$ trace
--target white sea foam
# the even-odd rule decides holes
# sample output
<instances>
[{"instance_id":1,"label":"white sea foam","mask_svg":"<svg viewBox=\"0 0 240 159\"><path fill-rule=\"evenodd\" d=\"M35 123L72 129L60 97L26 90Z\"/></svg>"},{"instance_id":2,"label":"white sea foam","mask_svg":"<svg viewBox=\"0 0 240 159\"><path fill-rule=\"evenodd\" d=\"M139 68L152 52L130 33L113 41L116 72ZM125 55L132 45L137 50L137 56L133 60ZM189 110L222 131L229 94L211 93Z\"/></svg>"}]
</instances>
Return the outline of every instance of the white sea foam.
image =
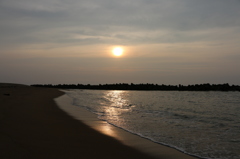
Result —
<instances>
[{"instance_id":1,"label":"white sea foam","mask_svg":"<svg viewBox=\"0 0 240 159\"><path fill-rule=\"evenodd\" d=\"M104 120L111 124L148 139L180 150L187 153L204 158L221 159L235 159L240 158L240 154L239 150L240 144L239 140L240 136L240 121L239 117L240 111L240 92L203 92L153 91L112 91L90 90L72 90L65 93L74 99L72 104L86 109L98 115L99 119Z\"/></svg>"}]
</instances>

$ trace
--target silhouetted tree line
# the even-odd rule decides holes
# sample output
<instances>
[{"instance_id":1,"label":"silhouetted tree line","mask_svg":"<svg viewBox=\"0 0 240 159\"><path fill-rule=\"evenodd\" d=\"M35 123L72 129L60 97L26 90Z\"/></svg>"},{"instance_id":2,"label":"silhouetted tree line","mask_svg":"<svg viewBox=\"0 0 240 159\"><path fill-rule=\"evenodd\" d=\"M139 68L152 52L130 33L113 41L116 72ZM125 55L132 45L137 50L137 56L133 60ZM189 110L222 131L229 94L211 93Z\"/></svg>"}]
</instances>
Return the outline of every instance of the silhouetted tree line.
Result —
<instances>
[{"instance_id":1,"label":"silhouetted tree line","mask_svg":"<svg viewBox=\"0 0 240 159\"><path fill-rule=\"evenodd\" d=\"M56 85L48 84L41 85L43 84L35 84L30 86L39 87L57 88L62 89L86 89L105 90L153 90L172 91L240 91L240 86L236 85L229 85L228 83L222 84L208 84L210 83L202 84L189 85L185 86L180 84L178 85L167 85L161 84L163 85L153 84L148 84L150 83L144 84L136 84L130 83L132 84L122 83L119 83L115 84L104 84L94 85L86 84L88 85L78 84L60 84Z\"/></svg>"}]
</instances>

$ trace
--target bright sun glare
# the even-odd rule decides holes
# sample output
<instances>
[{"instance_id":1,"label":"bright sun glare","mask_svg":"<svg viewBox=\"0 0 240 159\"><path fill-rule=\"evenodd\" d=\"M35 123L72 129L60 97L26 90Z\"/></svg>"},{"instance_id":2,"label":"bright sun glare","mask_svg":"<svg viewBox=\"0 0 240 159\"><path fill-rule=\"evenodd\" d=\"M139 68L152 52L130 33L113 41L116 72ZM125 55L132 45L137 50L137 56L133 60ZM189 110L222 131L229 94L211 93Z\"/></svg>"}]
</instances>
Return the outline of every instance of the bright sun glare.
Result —
<instances>
[{"instance_id":1,"label":"bright sun glare","mask_svg":"<svg viewBox=\"0 0 240 159\"><path fill-rule=\"evenodd\" d=\"M123 53L123 49L120 47L115 47L112 51L115 56L121 56Z\"/></svg>"}]
</instances>

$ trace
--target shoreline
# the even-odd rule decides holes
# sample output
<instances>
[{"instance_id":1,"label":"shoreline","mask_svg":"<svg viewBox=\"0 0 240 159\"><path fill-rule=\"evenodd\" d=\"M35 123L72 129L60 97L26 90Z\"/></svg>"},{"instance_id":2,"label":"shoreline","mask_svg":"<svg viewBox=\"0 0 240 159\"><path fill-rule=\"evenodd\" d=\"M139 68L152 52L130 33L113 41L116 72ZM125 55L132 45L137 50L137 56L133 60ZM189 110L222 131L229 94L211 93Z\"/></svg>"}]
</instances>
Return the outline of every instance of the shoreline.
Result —
<instances>
[{"instance_id":1,"label":"shoreline","mask_svg":"<svg viewBox=\"0 0 240 159\"><path fill-rule=\"evenodd\" d=\"M82 122L101 133L112 137L118 140L125 145L132 147L140 151L150 155L157 158L176 159L199 159L198 157L191 155L187 154L169 146L154 142L149 139L140 136L136 134L134 134L114 125L110 124L105 121L98 119L96 114L93 113L83 108L78 107L71 104L72 102L72 98L71 98L65 94L55 99L54 99L58 106L64 111L74 118ZM67 90L62 90L65 91Z\"/></svg>"},{"instance_id":2,"label":"shoreline","mask_svg":"<svg viewBox=\"0 0 240 159\"><path fill-rule=\"evenodd\" d=\"M61 109L54 100L56 98L63 97L65 94L57 89L49 88L37 88L29 86L13 84L0 84L0 150L0 158L14 159L16 158L33 159L51 159L53 158L68 159L82 158L87 159L98 158L111 159L113 158L118 159L127 158L150 159L156 158L163 159L180 159L183 154L183 159L191 159L196 158L185 154L169 147L158 144L125 131L110 124L105 128L107 122L99 121L94 114L89 112L87 113L82 110L77 111L82 113L81 118L85 116L85 119L80 121ZM114 134L124 138L118 139L105 133L114 132ZM153 144L158 145L156 148L149 146ZM63 102L62 104L66 106L69 105ZM94 122L94 126L88 123ZM98 130L93 128L98 126ZM137 146L141 145L142 149ZM104 133L100 131L106 131Z\"/></svg>"},{"instance_id":3,"label":"shoreline","mask_svg":"<svg viewBox=\"0 0 240 159\"><path fill-rule=\"evenodd\" d=\"M126 146L117 140L111 137L102 134L83 123L73 118L59 108L56 104L53 99L64 94L64 93L56 89L48 88L36 88L28 86L9 84L0 84L0 145L0 158L15 159L52 159L56 158L63 159L77 159L81 158L88 159L99 158L110 159L114 158L117 159L128 158L151 159L154 158L129 146Z\"/></svg>"}]
</instances>

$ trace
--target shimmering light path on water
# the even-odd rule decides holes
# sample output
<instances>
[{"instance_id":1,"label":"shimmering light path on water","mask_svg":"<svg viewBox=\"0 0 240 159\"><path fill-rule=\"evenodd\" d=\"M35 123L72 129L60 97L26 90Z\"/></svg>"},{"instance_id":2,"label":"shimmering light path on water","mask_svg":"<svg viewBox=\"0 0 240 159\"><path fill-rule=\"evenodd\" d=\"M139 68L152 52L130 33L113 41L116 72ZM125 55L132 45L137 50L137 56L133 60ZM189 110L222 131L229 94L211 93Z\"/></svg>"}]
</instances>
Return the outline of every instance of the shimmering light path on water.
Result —
<instances>
[{"instance_id":1,"label":"shimmering light path on water","mask_svg":"<svg viewBox=\"0 0 240 159\"><path fill-rule=\"evenodd\" d=\"M207 158L222 159L229 159L240 158L240 154L239 150L240 144L240 121L239 117L240 111L240 92L203 92L155 91L111 91L89 90L73 90L66 93L71 97L74 98L73 104L85 108L98 115L99 118L131 132L145 137L157 142L171 146L188 153Z\"/></svg>"}]
</instances>

